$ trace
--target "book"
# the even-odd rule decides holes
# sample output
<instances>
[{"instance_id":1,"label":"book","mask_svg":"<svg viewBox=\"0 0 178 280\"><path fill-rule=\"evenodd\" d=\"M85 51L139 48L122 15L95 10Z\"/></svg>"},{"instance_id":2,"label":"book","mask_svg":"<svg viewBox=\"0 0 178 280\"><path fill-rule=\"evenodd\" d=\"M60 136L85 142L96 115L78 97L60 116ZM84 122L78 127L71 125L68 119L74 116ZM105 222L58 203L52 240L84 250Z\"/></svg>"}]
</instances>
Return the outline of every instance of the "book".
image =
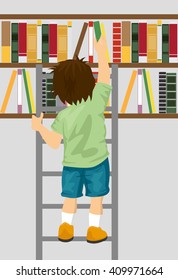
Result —
<instances>
[{"instance_id":1,"label":"book","mask_svg":"<svg viewBox=\"0 0 178 280\"><path fill-rule=\"evenodd\" d=\"M57 28L57 60L58 62L67 60L67 56L68 52L67 47L68 42L67 37L68 28L67 25L58 25Z\"/></svg>"},{"instance_id":2,"label":"book","mask_svg":"<svg viewBox=\"0 0 178 280\"><path fill-rule=\"evenodd\" d=\"M154 97L152 85L151 81L150 72L148 69L146 72L146 75L148 84L148 88L149 92L151 105L152 111L152 113L156 113L156 109Z\"/></svg>"},{"instance_id":3,"label":"book","mask_svg":"<svg viewBox=\"0 0 178 280\"><path fill-rule=\"evenodd\" d=\"M159 72L159 113L166 113L166 72Z\"/></svg>"},{"instance_id":4,"label":"book","mask_svg":"<svg viewBox=\"0 0 178 280\"><path fill-rule=\"evenodd\" d=\"M138 63L138 23L132 23L132 63Z\"/></svg>"},{"instance_id":5,"label":"book","mask_svg":"<svg viewBox=\"0 0 178 280\"><path fill-rule=\"evenodd\" d=\"M145 22L140 22L138 25L138 31L139 37L138 44L139 60L140 63L146 63L147 61L147 23Z\"/></svg>"},{"instance_id":6,"label":"book","mask_svg":"<svg viewBox=\"0 0 178 280\"><path fill-rule=\"evenodd\" d=\"M18 114L21 114L22 112L22 69L18 69L17 72L17 110Z\"/></svg>"},{"instance_id":7,"label":"book","mask_svg":"<svg viewBox=\"0 0 178 280\"><path fill-rule=\"evenodd\" d=\"M93 63L94 47L94 34L93 21L89 21L88 26L88 59L89 63Z\"/></svg>"},{"instance_id":8,"label":"book","mask_svg":"<svg viewBox=\"0 0 178 280\"><path fill-rule=\"evenodd\" d=\"M149 91L147 78L146 71L147 70L143 69L143 75L145 88L147 100L148 103L149 113L152 113L152 109L150 95Z\"/></svg>"},{"instance_id":9,"label":"book","mask_svg":"<svg viewBox=\"0 0 178 280\"><path fill-rule=\"evenodd\" d=\"M15 80L17 73L17 71L15 70L13 70L11 75L10 79L6 92L1 108L0 112L3 113L5 113L7 106L12 90Z\"/></svg>"},{"instance_id":10,"label":"book","mask_svg":"<svg viewBox=\"0 0 178 280\"><path fill-rule=\"evenodd\" d=\"M27 24L27 62L30 63L36 63L37 61L37 25L35 24Z\"/></svg>"},{"instance_id":11,"label":"book","mask_svg":"<svg viewBox=\"0 0 178 280\"><path fill-rule=\"evenodd\" d=\"M142 73L142 69L138 69L138 74L137 78L138 76L137 80L138 79L137 94L137 104L138 108L136 109L138 109L138 113L142 113L142 103L143 87L143 80Z\"/></svg>"},{"instance_id":12,"label":"book","mask_svg":"<svg viewBox=\"0 0 178 280\"><path fill-rule=\"evenodd\" d=\"M110 62L110 58L108 46L107 41L105 28L104 23L101 23L100 25L101 29L101 33L104 38L105 38L106 42L106 47L107 47L106 51L106 55L108 63Z\"/></svg>"},{"instance_id":13,"label":"book","mask_svg":"<svg viewBox=\"0 0 178 280\"><path fill-rule=\"evenodd\" d=\"M131 30L130 31L131 27L131 22L129 21L123 21L122 24L122 38L121 42L122 40L121 55L121 59L122 63L130 63L131 61L131 40L130 36Z\"/></svg>"},{"instance_id":14,"label":"book","mask_svg":"<svg viewBox=\"0 0 178 280\"><path fill-rule=\"evenodd\" d=\"M37 62L40 63L42 62L42 22L43 21L39 20L37 22Z\"/></svg>"},{"instance_id":15,"label":"book","mask_svg":"<svg viewBox=\"0 0 178 280\"><path fill-rule=\"evenodd\" d=\"M67 25L68 27L68 51L67 49L68 53L67 58L70 59L74 58L73 57L73 44L72 40L73 42L72 37L72 21L68 21Z\"/></svg>"},{"instance_id":16,"label":"book","mask_svg":"<svg viewBox=\"0 0 178 280\"><path fill-rule=\"evenodd\" d=\"M157 61L157 24L147 24L147 62L150 63L156 63Z\"/></svg>"},{"instance_id":17,"label":"book","mask_svg":"<svg viewBox=\"0 0 178 280\"><path fill-rule=\"evenodd\" d=\"M84 22L83 25L78 41L76 47L73 57L73 59L76 59L79 55L82 44L87 30L88 24L89 23Z\"/></svg>"},{"instance_id":18,"label":"book","mask_svg":"<svg viewBox=\"0 0 178 280\"><path fill-rule=\"evenodd\" d=\"M56 109L54 108L54 110L46 110L45 106L46 107L49 106L51 107L56 107L56 98L53 97L52 91L53 79L51 78L43 78L42 81L42 107L44 107L44 114L45 113L56 113ZM42 72L45 73L47 72Z\"/></svg>"},{"instance_id":19,"label":"book","mask_svg":"<svg viewBox=\"0 0 178 280\"><path fill-rule=\"evenodd\" d=\"M176 113L176 103L177 89L176 91L177 84L176 77L176 73L166 73L166 113Z\"/></svg>"},{"instance_id":20,"label":"book","mask_svg":"<svg viewBox=\"0 0 178 280\"><path fill-rule=\"evenodd\" d=\"M50 23L49 26L49 63L57 63L57 24L55 23Z\"/></svg>"},{"instance_id":21,"label":"book","mask_svg":"<svg viewBox=\"0 0 178 280\"><path fill-rule=\"evenodd\" d=\"M11 62L14 63L18 63L18 23L11 23Z\"/></svg>"},{"instance_id":22,"label":"book","mask_svg":"<svg viewBox=\"0 0 178 280\"><path fill-rule=\"evenodd\" d=\"M168 63L169 61L169 25L167 24L162 24L162 62L164 63Z\"/></svg>"},{"instance_id":23,"label":"book","mask_svg":"<svg viewBox=\"0 0 178 280\"><path fill-rule=\"evenodd\" d=\"M30 99L30 95L28 86L27 79L26 70L24 69L22 69L23 78L25 87L26 95L27 102L30 115L31 113L32 115L32 108Z\"/></svg>"},{"instance_id":24,"label":"book","mask_svg":"<svg viewBox=\"0 0 178 280\"><path fill-rule=\"evenodd\" d=\"M27 23L25 22L19 22L18 27L18 57L19 63L26 63L27 61Z\"/></svg>"},{"instance_id":25,"label":"book","mask_svg":"<svg viewBox=\"0 0 178 280\"><path fill-rule=\"evenodd\" d=\"M27 84L29 92L30 101L31 105L32 113L36 113L35 103L34 101L34 97L33 93L31 80L30 77L30 72L28 71L26 71Z\"/></svg>"},{"instance_id":26,"label":"book","mask_svg":"<svg viewBox=\"0 0 178 280\"><path fill-rule=\"evenodd\" d=\"M121 61L121 22L113 22L113 29L112 27L113 33L112 37L113 41L113 63L120 63Z\"/></svg>"},{"instance_id":27,"label":"book","mask_svg":"<svg viewBox=\"0 0 178 280\"><path fill-rule=\"evenodd\" d=\"M177 41L177 23L170 23L169 26L169 62L174 63L178 62L178 58Z\"/></svg>"},{"instance_id":28,"label":"book","mask_svg":"<svg viewBox=\"0 0 178 280\"><path fill-rule=\"evenodd\" d=\"M158 20L157 25L157 62L160 63L162 62L162 20Z\"/></svg>"},{"instance_id":29,"label":"book","mask_svg":"<svg viewBox=\"0 0 178 280\"><path fill-rule=\"evenodd\" d=\"M136 78L137 72L136 70L133 70L132 73L128 86L124 99L120 112L123 113L127 112L126 111L126 107L127 109L128 102L130 98L131 93L133 88L134 83Z\"/></svg>"},{"instance_id":30,"label":"book","mask_svg":"<svg viewBox=\"0 0 178 280\"><path fill-rule=\"evenodd\" d=\"M2 31L1 38L2 54L1 52L2 59L2 63L9 63L11 60L10 56L11 52L10 41L10 21L2 21Z\"/></svg>"},{"instance_id":31,"label":"book","mask_svg":"<svg viewBox=\"0 0 178 280\"><path fill-rule=\"evenodd\" d=\"M42 62L44 63L48 63L49 61L49 25L47 24L42 24Z\"/></svg>"},{"instance_id":32,"label":"book","mask_svg":"<svg viewBox=\"0 0 178 280\"><path fill-rule=\"evenodd\" d=\"M95 21L94 23L94 27L95 37L98 42L101 36L101 31L100 22L99 21Z\"/></svg>"}]
</instances>

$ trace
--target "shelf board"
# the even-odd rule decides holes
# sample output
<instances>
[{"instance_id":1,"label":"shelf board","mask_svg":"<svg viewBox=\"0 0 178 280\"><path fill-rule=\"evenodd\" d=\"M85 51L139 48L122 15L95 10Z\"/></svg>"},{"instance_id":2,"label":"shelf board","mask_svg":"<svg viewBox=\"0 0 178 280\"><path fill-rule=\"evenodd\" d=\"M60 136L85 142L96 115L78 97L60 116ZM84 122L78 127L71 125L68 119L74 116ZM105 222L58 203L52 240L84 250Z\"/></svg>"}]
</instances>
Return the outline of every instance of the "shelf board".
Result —
<instances>
[{"instance_id":1,"label":"shelf board","mask_svg":"<svg viewBox=\"0 0 178 280\"><path fill-rule=\"evenodd\" d=\"M153 19L178 19L178 14L0 14L0 19L24 19L28 20L33 19L39 20L42 19L47 20L54 19L58 20L63 19L83 20L88 19L103 19L107 20L130 19L148 19L146 20Z\"/></svg>"},{"instance_id":2,"label":"shelf board","mask_svg":"<svg viewBox=\"0 0 178 280\"><path fill-rule=\"evenodd\" d=\"M147 118L148 119L176 119L178 118L178 114L162 114L156 113L152 114L146 113L139 114L135 113L128 113L120 114L119 112L118 117L120 119L143 119ZM33 114L23 113L24 114L10 113L3 113L5 114L0 114L0 119L31 119ZM44 118L47 119L53 119L58 115L56 114L44 114ZM112 116L112 114L111 113L107 113L103 115L105 115L105 118L111 118Z\"/></svg>"}]
</instances>

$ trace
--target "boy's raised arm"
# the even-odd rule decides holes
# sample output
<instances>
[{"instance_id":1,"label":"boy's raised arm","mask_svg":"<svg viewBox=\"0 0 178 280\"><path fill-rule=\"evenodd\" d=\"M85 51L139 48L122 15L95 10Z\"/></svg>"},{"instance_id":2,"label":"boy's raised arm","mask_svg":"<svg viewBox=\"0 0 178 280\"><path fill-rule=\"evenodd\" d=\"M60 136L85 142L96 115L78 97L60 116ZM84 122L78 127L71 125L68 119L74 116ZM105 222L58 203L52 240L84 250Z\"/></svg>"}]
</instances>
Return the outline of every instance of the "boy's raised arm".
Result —
<instances>
[{"instance_id":1,"label":"boy's raised arm","mask_svg":"<svg viewBox=\"0 0 178 280\"><path fill-rule=\"evenodd\" d=\"M95 40L94 44L96 52L97 52L98 58L98 82L107 83L105 84L110 84L110 72L109 65L107 60L106 53L107 47L106 40L102 35L98 42Z\"/></svg>"}]
</instances>

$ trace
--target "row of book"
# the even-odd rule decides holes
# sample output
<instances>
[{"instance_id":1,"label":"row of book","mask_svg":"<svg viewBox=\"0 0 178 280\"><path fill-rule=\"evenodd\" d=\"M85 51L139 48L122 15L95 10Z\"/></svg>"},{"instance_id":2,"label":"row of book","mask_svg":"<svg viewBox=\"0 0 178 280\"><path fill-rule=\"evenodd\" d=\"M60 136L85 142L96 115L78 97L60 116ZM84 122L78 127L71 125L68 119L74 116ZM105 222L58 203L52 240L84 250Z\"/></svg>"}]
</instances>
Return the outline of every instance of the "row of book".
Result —
<instances>
[{"instance_id":1,"label":"row of book","mask_svg":"<svg viewBox=\"0 0 178 280\"><path fill-rule=\"evenodd\" d=\"M149 113L156 113L156 109L153 90L150 74L150 71L145 69L140 69L136 70L133 70L131 76L121 108L120 113L126 113L126 111L128 104L133 88L134 85L137 79L137 112L141 114L143 111L143 84L144 84L146 95L146 97L148 105ZM159 72L159 113L176 113L177 111L177 74L175 73L163 72Z\"/></svg>"}]
</instances>

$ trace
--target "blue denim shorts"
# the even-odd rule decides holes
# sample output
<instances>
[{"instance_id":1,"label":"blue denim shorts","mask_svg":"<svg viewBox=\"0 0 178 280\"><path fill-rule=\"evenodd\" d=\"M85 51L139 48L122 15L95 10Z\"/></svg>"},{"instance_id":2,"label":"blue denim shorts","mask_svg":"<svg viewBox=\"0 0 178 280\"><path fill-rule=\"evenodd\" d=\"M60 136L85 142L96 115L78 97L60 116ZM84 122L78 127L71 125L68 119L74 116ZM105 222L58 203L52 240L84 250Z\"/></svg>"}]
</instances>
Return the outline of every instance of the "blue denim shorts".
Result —
<instances>
[{"instance_id":1,"label":"blue denim shorts","mask_svg":"<svg viewBox=\"0 0 178 280\"><path fill-rule=\"evenodd\" d=\"M69 167L65 166L63 167L62 180L62 191L61 195L64 197L71 198L77 198L83 196L83 186L85 186L85 195L91 197L96 197L103 196L109 193L109 183L110 171L108 158L103 161L103 162L96 166L88 168L83 168Z\"/></svg>"}]
</instances>

